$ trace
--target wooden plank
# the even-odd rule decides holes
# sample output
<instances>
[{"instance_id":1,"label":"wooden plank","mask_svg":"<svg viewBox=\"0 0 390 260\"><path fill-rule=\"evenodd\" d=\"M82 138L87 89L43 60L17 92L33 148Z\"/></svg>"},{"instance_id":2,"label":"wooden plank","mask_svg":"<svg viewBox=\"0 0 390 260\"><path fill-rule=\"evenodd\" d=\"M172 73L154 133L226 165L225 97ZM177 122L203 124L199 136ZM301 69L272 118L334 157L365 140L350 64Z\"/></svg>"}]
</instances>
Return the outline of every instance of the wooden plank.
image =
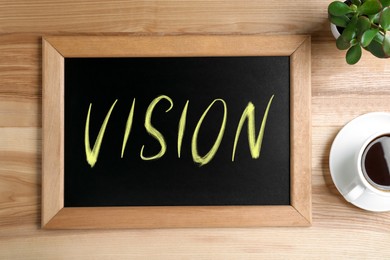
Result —
<instances>
[{"instance_id":1,"label":"wooden plank","mask_svg":"<svg viewBox=\"0 0 390 260\"><path fill-rule=\"evenodd\" d=\"M388 258L390 254L388 247L388 234L382 231L378 232L369 228L369 223L380 223L371 218L363 218L368 222L361 222L347 228L342 226L343 222L338 225L328 227L289 229L283 228L243 229L171 229L141 230L79 231L54 231L36 232L34 236L16 236L12 239L6 240L6 244L0 252L0 258L5 259L16 259L20 258L35 259L54 259L59 258L82 259L93 257L97 259L113 258L118 259L190 259L194 258L201 259L248 259L269 258L278 259L305 258L336 258L341 257L356 259L379 259ZM336 216L342 219L342 214ZM354 228L355 232L348 232ZM357 242L364 243L363 246Z\"/></svg>"},{"instance_id":2,"label":"wooden plank","mask_svg":"<svg viewBox=\"0 0 390 260\"><path fill-rule=\"evenodd\" d=\"M64 59L47 41L43 40L43 129L42 136L43 134L42 165L42 225L46 225L58 212L64 205L63 197L64 193L64 134L62 130L64 127Z\"/></svg>"},{"instance_id":3,"label":"wooden plank","mask_svg":"<svg viewBox=\"0 0 390 260\"><path fill-rule=\"evenodd\" d=\"M327 96L313 97L312 103L313 109L313 126L323 126L326 121L326 126L336 126L340 128L353 119L363 114L371 112L390 112L390 107L389 103L390 97L390 93L381 95L381 94L364 95L363 93L359 94L351 93L353 94L339 96L336 91L333 96ZM383 89L387 89L384 86Z\"/></svg>"},{"instance_id":4,"label":"wooden plank","mask_svg":"<svg viewBox=\"0 0 390 260\"><path fill-rule=\"evenodd\" d=\"M40 172L40 148L41 136L40 129L32 127L26 127L22 128L16 127L0 128L0 230L4 230L3 236L11 229L16 231L21 226L32 225L36 225L40 220L39 212L40 208L40 192L41 184L39 170ZM0 231L0 238L2 233Z\"/></svg>"},{"instance_id":5,"label":"wooden plank","mask_svg":"<svg viewBox=\"0 0 390 260\"><path fill-rule=\"evenodd\" d=\"M41 38L39 35L27 34L12 34L0 35L0 125L5 127L20 126L28 127L41 125L41 115L40 111L41 107L41 65L40 50Z\"/></svg>"},{"instance_id":6,"label":"wooden plank","mask_svg":"<svg viewBox=\"0 0 390 260\"><path fill-rule=\"evenodd\" d=\"M44 37L65 57L154 57L163 56L168 57L181 56L185 57L192 56L248 56L252 55L281 56L290 56L305 39L305 37L297 35L289 36L275 36L261 37L254 35L241 36L236 35L224 36L186 36L113 36L68 36L64 37L58 36Z\"/></svg>"},{"instance_id":7,"label":"wooden plank","mask_svg":"<svg viewBox=\"0 0 390 260\"><path fill-rule=\"evenodd\" d=\"M299 47L290 58L290 74L291 104L290 117L291 133L290 135L291 149L291 204L310 224L312 219L311 212L311 63L311 41L309 36Z\"/></svg>"},{"instance_id":8,"label":"wooden plank","mask_svg":"<svg viewBox=\"0 0 390 260\"><path fill-rule=\"evenodd\" d=\"M304 0L275 2L271 1L248 1L244 3L237 1L204 0L200 2L192 0L154 1L149 0L131 1L114 0L105 2L96 0L84 1L59 1L53 2L42 0L20 0L16 1L0 1L0 32L115 32L129 32L160 33L164 34L171 33L203 34L207 33L230 34L252 33L263 34L296 34L315 31L322 27L327 16L325 11L328 3L320 0L314 0L309 2Z\"/></svg>"},{"instance_id":9,"label":"wooden plank","mask_svg":"<svg viewBox=\"0 0 390 260\"><path fill-rule=\"evenodd\" d=\"M38 103L40 99L36 97L32 96L24 98L25 97L18 96L19 93L12 97L8 96L9 97L0 96L0 127L7 127L18 126L22 127L39 126L41 125L41 110L40 112L41 105Z\"/></svg>"},{"instance_id":10,"label":"wooden plank","mask_svg":"<svg viewBox=\"0 0 390 260\"><path fill-rule=\"evenodd\" d=\"M371 96L390 95L390 90L388 80L390 77L389 59L379 59L375 57L368 52L363 50L362 58L358 63L352 66L347 64L345 60L346 51L341 51L336 48L334 39L330 39L325 41L317 41L313 43L312 54L312 69L313 67L312 77L313 97L329 96L332 97L359 97L374 100Z\"/></svg>"},{"instance_id":11,"label":"wooden plank","mask_svg":"<svg viewBox=\"0 0 390 260\"><path fill-rule=\"evenodd\" d=\"M194 227L246 227L271 226L307 226L307 220L303 218L297 210L290 206L231 206L227 207L221 206L196 207L192 206L186 207L102 207L80 208L63 208L58 213L50 222L45 225L45 228L64 229L98 229L127 228L131 227L142 228L185 228Z\"/></svg>"}]
</instances>

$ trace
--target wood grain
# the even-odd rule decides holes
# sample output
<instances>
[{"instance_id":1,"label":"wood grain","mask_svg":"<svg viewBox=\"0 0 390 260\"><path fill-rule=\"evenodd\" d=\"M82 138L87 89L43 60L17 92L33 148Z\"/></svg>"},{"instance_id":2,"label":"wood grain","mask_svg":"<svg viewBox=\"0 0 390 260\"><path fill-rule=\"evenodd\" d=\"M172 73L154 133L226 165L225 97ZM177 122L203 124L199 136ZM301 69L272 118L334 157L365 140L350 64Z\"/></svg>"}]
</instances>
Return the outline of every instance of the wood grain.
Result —
<instances>
[{"instance_id":1,"label":"wood grain","mask_svg":"<svg viewBox=\"0 0 390 260\"><path fill-rule=\"evenodd\" d=\"M312 220L311 205L311 115L311 40L309 36L301 44L290 57L290 97L291 101L290 110L290 118L291 132L290 136L291 142L291 193L291 204L310 224Z\"/></svg>"},{"instance_id":2,"label":"wood grain","mask_svg":"<svg viewBox=\"0 0 390 260\"><path fill-rule=\"evenodd\" d=\"M179 207L111 207L73 208L63 208L43 227L49 229L101 229L136 228L178 228L182 227L189 228L193 227L202 228L208 227L219 228L228 228L270 226L307 226L310 222L305 218L292 206L232 206L228 207L218 206L209 206L205 207L201 206L181 206Z\"/></svg>"},{"instance_id":3,"label":"wood grain","mask_svg":"<svg viewBox=\"0 0 390 260\"><path fill-rule=\"evenodd\" d=\"M41 126L41 116L40 112L41 108L40 102L41 92L41 36L32 34L0 34L0 91L1 102L0 103L0 126L22 126L26 127L35 126Z\"/></svg>"},{"instance_id":4,"label":"wood grain","mask_svg":"<svg viewBox=\"0 0 390 260\"><path fill-rule=\"evenodd\" d=\"M344 52L338 51L328 29L326 9L329 1L286 1L223 1L219 0L187 1L125 1L121 0L105 1L90 0L86 1L2 0L0 4L0 259L198 259L390 259L390 213L372 213L357 208L346 202L337 191L330 177L328 163L329 149L335 136L342 126L355 117L368 112L379 111L390 112L390 61L375 59L364 51L362 59L357 65L351 66L344 63ZM41 147L41 37L50 35L99 34L116 34L120 32L142 34L308 34L312 34L312 191L313 225L309 228L255 228L175 229L84 231L46 231L40 229Z\"/></svg>"},{"instance_id":5,"label":"wood grain","mask_svg":"<svg viewBox=\"0 0 390 260\"><path fill-rule=\"evenodd\" d=\"M59 53L65 57L157 57L170 57L179 55L184 57L199 56L248 56L252 55L277 56L290 56L305 39L305 36L300 35L284 36L271 36L263 37L256 35L228 35L210 36L200 35L196 36L188 35L180 36L94 36L69 36L63 37L59 36L45 37L45 39L53 45L57 49Z\"/></svg>"},{"instance_id":6,"label":"wood grain","mask_svg":"<svg viewBox=\"0 0 390 260\"><path fill-rule=\"evenodd\" d=\"M43 39L43 57L42 61L43 65L43 116L43 123L42 127L43 131L42 168L42 226L45 226L64 206L64 140L64 131L61 130L65 127L64 117L64 72L64 59L51 44Z\"/></svg>"},{"instance_id":7,"label":"wood grain","mask_svg":"<svg viewBox=\"0 0 390 260\"><path fill-rule=\"evenodd\" d=\"M41 185L40 174L41 170L40 166L41 154L41 136L40 129L33 127L2 127L0 130L0 205L0 237L9 234L7 229L15 230L22 226L26 225L35 226L40 220L40 203ZM0 243L0 252L2 247Z\"/></svg>"},{"instance_id":8,"label":"wood grain","mask_svg":"<svg viewBox=\"0 0 390 260\"><path fill-rule=\"evenodd\" d=\"M60 31L83 32L136 32L165 34L170 33L182 33L201 34L210 33L214 34L249 33L276 34L274 33L293 34L312 33L323 25L327 18L327 2L318 0L308 1L303 0L278 2L274 1L247 1L221 0L204 0L200 1L190 0L157 1L153 0L127 1L120 0L106 1L89 0L85 1L76 1L20 0L16 1L0 1L0 32L56 32Z\"/></svg>"}]
</instances>

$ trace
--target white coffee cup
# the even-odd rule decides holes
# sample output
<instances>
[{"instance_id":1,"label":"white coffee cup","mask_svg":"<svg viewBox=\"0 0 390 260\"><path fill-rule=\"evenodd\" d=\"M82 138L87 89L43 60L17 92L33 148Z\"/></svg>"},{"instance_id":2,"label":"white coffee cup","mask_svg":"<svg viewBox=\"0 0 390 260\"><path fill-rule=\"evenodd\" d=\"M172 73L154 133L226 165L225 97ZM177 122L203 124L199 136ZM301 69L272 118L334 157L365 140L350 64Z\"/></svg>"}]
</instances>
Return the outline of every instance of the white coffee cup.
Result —
<instances>
[{"instance_id":1,"label":"white coffee cup","mask_svg":"<svg viewBox=\"0 0 390 260\"><path fill-rule=\"evenodd\" d=\"M349 185L343 190L345 191L343 195L346 200L350 202L353 202L359 199L364 193L369 192L376 195L380 200L380 197L385 197L390 198L390 185L388 186L381 185L376 183L370 179L363 166L363 161L367 152L377 141L377 140L383 136L390 136L390 132L386 131L381 131L383 132L378 132L372 135L364 141L364 142L356 152L354 159L354 168L355 170L351 172L351 176L349 176ZM385 159L388 163L388 166L390 170L390 138L386 138L387 140L382 139L386 142L382 147Z\"/></svg>"}]
</instances>

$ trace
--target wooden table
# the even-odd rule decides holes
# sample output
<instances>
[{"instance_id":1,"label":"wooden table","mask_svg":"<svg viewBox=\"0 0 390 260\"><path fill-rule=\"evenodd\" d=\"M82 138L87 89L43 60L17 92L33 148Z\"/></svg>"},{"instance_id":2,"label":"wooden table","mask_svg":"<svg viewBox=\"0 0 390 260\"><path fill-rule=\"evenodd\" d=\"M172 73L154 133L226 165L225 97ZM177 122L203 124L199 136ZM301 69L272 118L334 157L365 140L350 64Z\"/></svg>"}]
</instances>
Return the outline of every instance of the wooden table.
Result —
<instances>
[{"instance_id":1,"label":"wooden table","mask_svg":"<svg viewBox=\"0 0 390 260\"><path fill-rule=\"evenodd\" d=\"M375 111L390 111L390 61L375 59L365 52L361 61L355 66L348 66L344 60L344 53L337 50L328 28L327 11L328 1L286 1L218 1L214 0L194 1L96 1L80 1L1 0L0 5L0 259L113 258L137 258L158 259L169 258L254 259L269 258L318 259L373 258L384 259L390 257L390 213L374 213L363 211L346 202L337 191L330 177L328 162L330 146L337 132L350 120L364 113ZM313 226L308 228L194 229L111 230L101 231L48 231L40 229L41 159L41 36L61 34L118 34L122 35L145 34L161 35L168 34L312 34L312 158Z\"/></svg>"}]
</instances>

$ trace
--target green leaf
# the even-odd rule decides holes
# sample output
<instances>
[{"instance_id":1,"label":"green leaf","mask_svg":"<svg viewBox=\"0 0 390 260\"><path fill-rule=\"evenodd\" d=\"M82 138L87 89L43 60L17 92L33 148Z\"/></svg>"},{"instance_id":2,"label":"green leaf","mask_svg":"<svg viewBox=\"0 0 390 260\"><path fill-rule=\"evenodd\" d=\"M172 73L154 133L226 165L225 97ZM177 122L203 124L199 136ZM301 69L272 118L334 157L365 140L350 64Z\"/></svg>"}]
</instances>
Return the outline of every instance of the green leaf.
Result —
<instances>
[{"instance_id":1,"label":"green leaf","mask_svg":"<svg viewBox=\"0 0 390 260\"><path fill-rule=\"evenodd\" d=\"M350 41L346 40L343 36L340 36L336 41L336 47L340 50L346 50L350 48L351 46L351 45Z\"/></svg>"},{"instance_id":2,"label":"green leaf","mask_svg":"<svg viewBox=\"0 0 390 260\"><path fill-rule=\"evenodd\" d=\"M361 45L356 45L352 47L347 51L346 58L347 63L351 65L356 64L360 59L362 54L362 50L360 46Z\"/></svg>"},{"instance_id":3,"label":"green leaf","mask_svg":"<svg viewBox=\"0 0 390 260\"><path fill-rule=\"evenodd\" d=\"M385 7L387 8L384 8L381 14L380 19L380 24L385 31L388 31L390 28L390 7Z\"/></svg>"},{"instance_id":4,"label":"green leaf","mask_svg":"<svg viewBox=\"0 0 390 260\"><path fill-rule=\"evenodd\" d=\"M370 29L371 25L371 23L367 17L363 16L360 16L357 22L357 31L358 37L361 37L363 33L369 29Z\"/></svg>"},{"instance_id":5,"label":"green leaf","mask_svg":"<svg viewBox=\"0 0 390 260\"><path fill-rule=\"evenodd\" d=\"M330 22L336 25L337 26L345 28L349 22L350 21L348 17L344 15L342 16L334 16L330 15L329 18Z\"/></svg>"},{"instance_id":6,"label":"green leaf","mask_svg":"<svg viewBox=\"0 0 390 260\"><path fill-rule=\"evenodd\" d=\"M382 13L376 13L378 14L370 15L368 16L370 21L372 22L370 23L373 23L378 24L379 22L380 14ZM362 17L364 17L363 15Z\"/></svg>"},{"instance_id":7,"label":"green leaf","mask_svg":"<svg viewBox=\"0 0 390 260\"><path fill-rule=\"evenodd\" d=\"M361 39L361 43L363 47L367 47L371 42L379 31L379 29L370 29L366 31L365 31L362 36Z\"/></svg>"},{"instance_id":8,"label":"green leaf","mask_svg":"<svg viewBox=\"0 0 390 260\"><path fill-rule=\"evenodd\" d=\"M353 17L350 22L344 30L342 34L345 40L350 41L354 38L356 37L357 31L357 18L355 17Z\"/></svg>"},{"instance_id":9,"label":"green leaf","mask_svg":"<svg viewBox=\"0 0 390 260\"><path fill-rule=\"evenodd\" d=\"M358 8L358 6L354 4L350 4L352 5L349 5L349 7L353 12L357 12Z\"/></svg>"},{"instance_id":10,"label":"green leaf","mask_svg":"<svg viewBox=\"0 0 390 260\"><path fill-rule=\"evenodd\" d=\"M355 46L356 45L360 43L356 40L358 39L354 39L350 42L351 46Z\"/></svg>"},{"instance_id":11,"label":"green leaf","mask_svg":"<svg viewBox=\"0 0 390 260\"><path fill-rule=\"evenodd\" d=\"M380 34L377 34L374 39L376 41L380 43L383 42L384 38L384 35Z\"/></svg>"},{"instance_id":12,"label":"green leaf","mask_svg":"<svg viewBox=\"0 0 390 260\"><path fill-rule=\"evenodd\" d=\"M388 56L390 56L390 35L385 35L383 43L383 49L384 53Z\"/></svg>"},{"instance_id":13,"label":"green leaf","mask_svg":"<svg viewBox=\"0 0 390 260\"><path fill-rule=\"evenodd\" d=\"M382 35L376 35L376 37L374 39L365 49L369 51L375 56L379 58L384 58L388 56L384 53L383 47L382 45L384 40Z\"/></svg>"},{"instance_id":14,"label":"green leaf","mask_svg":"<svg viewBox=\"0 0 390 260\"><path fill-rule=\"evenodd\" d=\"M380 0L381 3L383 7L387 7L390 6L390 0Z\"/></svg>"},{"instance_id":15,"label":"green leaf","mask_svg":"<svg viewBox=\"0 0 390 260\"><path fill-rule=\"evenodd\" d=\"M335 1L330 4L329 3L328 9L328 13L334 16L341 16L352 12L352 11L347 4L344 3L339 1Z\"/></svg>"},{"instance_id":16,"label":"green leaf","mask_svg":"<svg viewBox=\"0 0 390 260\"><path fill-rule=\"evenodd\" d=\"M358 8L358 12L362 14L368 15L372 15L378 13L382 9L382 5L380 1L378 0L367 0Z\"/></svg>"}]
</instances>

